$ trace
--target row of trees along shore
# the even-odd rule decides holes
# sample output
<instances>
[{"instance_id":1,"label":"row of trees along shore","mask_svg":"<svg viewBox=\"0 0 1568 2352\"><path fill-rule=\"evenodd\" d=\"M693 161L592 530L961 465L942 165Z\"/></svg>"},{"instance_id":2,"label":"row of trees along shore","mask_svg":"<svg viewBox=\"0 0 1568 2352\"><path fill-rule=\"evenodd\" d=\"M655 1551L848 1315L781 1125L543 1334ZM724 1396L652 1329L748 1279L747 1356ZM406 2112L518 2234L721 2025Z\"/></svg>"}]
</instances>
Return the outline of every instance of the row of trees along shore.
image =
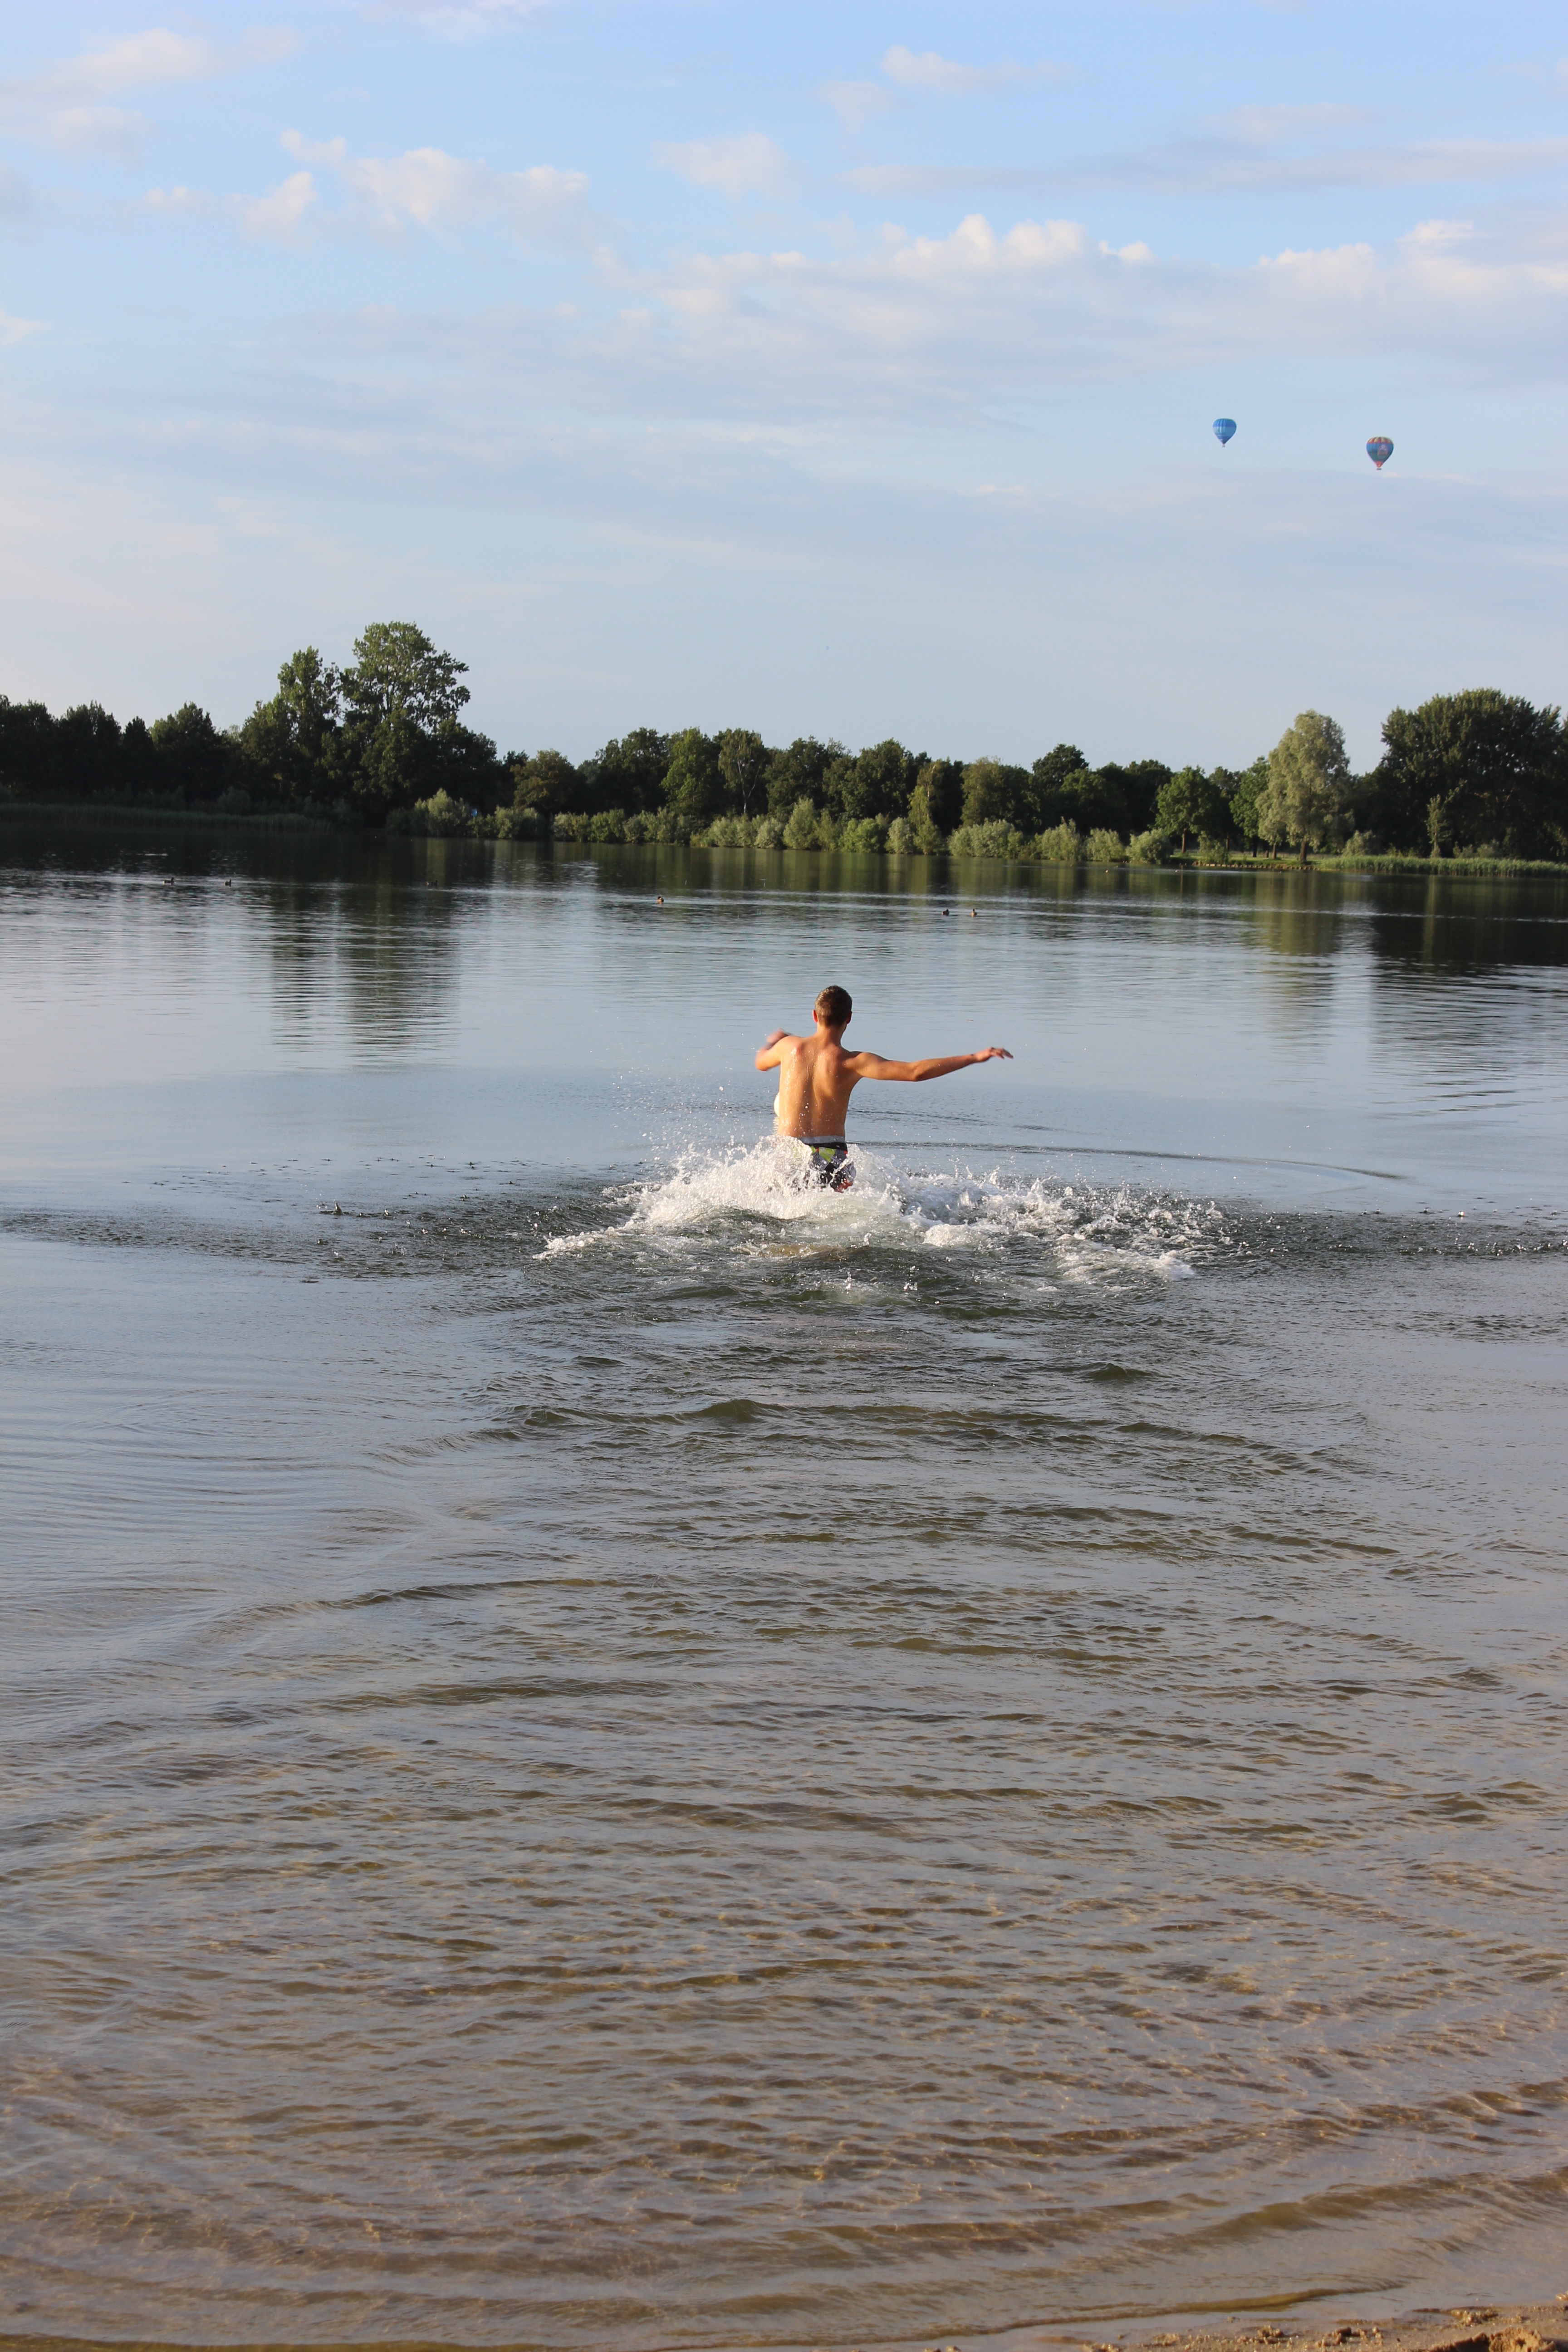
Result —
<instances>
[{"instance_id":1,"label":"row of trees along shore","mask_svg":"<svg viewBox=\"0 0 1568 2352\"><path fill-rule=\"evenodd\" d=\"M341 669L307 646L281 667L276 693L227 731L193 702L156 722L120 724L97 703L52 716L41 703L0 700L0 797L26 806L72 804L244 814L283 814L395 832L612 843L625 841L1100 863L1253 852L1568 859L1568 740L1559 711L1488 688L1439 697L1385 719L1382 760L1368 774L1352 774L1337 722L1307 710L1247 770L1173 768L1153 758L1092 767L1076 746L1061 742L1026 768L991 758L935 758L889 739L855 753L808 736L775 749L753 730L633 730L577 765L555 750L506 752L463 723L466 667L409 623L368 626Z\"/></svg>"}]
</instances>

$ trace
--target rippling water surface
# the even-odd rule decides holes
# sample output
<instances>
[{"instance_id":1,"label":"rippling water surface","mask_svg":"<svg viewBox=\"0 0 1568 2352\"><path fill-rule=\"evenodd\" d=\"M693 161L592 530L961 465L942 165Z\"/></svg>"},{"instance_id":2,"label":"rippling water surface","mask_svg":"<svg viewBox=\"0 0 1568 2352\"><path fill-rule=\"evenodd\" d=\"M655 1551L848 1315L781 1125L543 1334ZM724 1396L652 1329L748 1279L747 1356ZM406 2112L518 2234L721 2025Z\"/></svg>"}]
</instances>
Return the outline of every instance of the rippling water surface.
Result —
<instances>
[{"instance_id":1,"label":"rippling water surface","mask_svg":"<svg viewBox=\"0 0 1568 2352\"><path fill-rule=\"evenodd\" d=\"M0 835L5 1619L0 1680L5 1840L0 2328L198 2344L854 2345L1198 2312L1554 2292L1568 2217L1564 1324L1568 1324L1568 898L1554 888L1286 877L1048 877L797 858L292 844L39 838ZM1018 1059L857 1103L857 1190L802 1191L750 1053L832 977L856 992L855 1039L893 1054L1010 1044Z\"/></svg>"}]
</instances>

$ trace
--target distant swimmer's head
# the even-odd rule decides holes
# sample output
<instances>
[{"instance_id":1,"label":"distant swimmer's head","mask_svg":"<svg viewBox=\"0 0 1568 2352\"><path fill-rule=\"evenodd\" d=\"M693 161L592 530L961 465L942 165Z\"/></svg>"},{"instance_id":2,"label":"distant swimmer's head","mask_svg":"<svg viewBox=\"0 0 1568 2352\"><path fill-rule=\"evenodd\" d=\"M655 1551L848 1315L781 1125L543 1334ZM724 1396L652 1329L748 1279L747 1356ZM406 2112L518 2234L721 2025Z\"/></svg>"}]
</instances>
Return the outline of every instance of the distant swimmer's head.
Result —
<instances>
[{"instance_id":1,"label":"distant swimmer's head","mask_svg":"<svg viewBox=\"0 0 1568 2352\"><path fill-rule=\"evenodd\" d=\"M848 1024L852 1012L852 1001L847 991L834 983L823 989L816 1001L814 1011L816 1021L824 1027L840 1033Z\"/></svg>"}]
</instances>

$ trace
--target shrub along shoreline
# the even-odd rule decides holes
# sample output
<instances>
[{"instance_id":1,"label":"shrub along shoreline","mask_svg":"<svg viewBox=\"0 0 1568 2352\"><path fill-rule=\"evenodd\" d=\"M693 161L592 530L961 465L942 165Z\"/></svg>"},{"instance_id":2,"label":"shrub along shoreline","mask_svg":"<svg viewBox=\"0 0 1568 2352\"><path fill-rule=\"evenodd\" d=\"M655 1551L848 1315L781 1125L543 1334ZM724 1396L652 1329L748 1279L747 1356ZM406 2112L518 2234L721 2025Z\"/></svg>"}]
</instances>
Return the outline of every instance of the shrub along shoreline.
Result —
<instances>
[{"instance_id":1,"label":"shrub along shoreline","mask_svg":"<svg viewBox=\"0 0 1568 2352\"><path fill-rule=\"evenodd\" d=\"M805 849L766 837L742 840L728 827L689 835L631 825L615 831L568 816L547 826L499 824L468 812L461 824L443 824L441 811L435 824L389 824L380 836L350 822L346 829L363 838L405 837L527 843L549 851L639 846L757 853L873 856L888 862L1000 863L1071 870L1300 874L1353 873L1458 878L1568 877L1568 861L1464 855L1441 858L1397 852L1312 854L1306 862L1260 850L1164 847L1152 856L1120 844L1120 853L1097 854L1089 837L1082 837L1074 856L1043 856L1037 841L1003 856L953 838L924 852L896 842L812 844ZM242 812L111 802L44 803L0 799L0 818L85 825L121 824L135 829L200 826L230 833L266 832L318 836L345 831L344 821L331 812Z\"/></svg>"}]
</instances>

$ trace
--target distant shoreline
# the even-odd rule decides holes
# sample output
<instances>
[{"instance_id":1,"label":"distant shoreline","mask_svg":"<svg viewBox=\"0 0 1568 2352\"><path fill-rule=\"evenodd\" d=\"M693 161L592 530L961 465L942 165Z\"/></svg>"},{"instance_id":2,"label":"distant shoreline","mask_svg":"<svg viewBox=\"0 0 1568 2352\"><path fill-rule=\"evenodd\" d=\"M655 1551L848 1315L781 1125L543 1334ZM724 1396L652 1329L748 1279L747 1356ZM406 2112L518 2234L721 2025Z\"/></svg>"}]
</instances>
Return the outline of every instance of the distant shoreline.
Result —
<instances>
[{"instance_id":1,"label":"distant shoreline","mask_svg":"<svg viewBox=\"0 0 1568 2352\"><path fill-rule=\"evenodd\" d=\"M1173 852L1154 863L1124 859L1092 864L1085 859L1056 863L1029 858L983 857L948 850L901 855L884 850L764 848L670 843L600 843L545 836L505 845L580 856L605 848L695 851L710 856L853 858L883 866L1096 873L1209 873L1300 875L1318 872L1479 879L1568 878L1568 862L1513 858L1427 857L1404 854L1312 855L1303 865L1296 856L1276 856L1241 851L1219 858ZM184 826L232 834L265 832L341 837L365 845L448 838L473 846L500 846L492 835L426 835L389 834L379 828L340 824L329 816L288 810L230 811L118 804L110 802L33 803L0 798L0 817L77 829L98 826L157 830Z\"/></svg>"}]
</instances>

